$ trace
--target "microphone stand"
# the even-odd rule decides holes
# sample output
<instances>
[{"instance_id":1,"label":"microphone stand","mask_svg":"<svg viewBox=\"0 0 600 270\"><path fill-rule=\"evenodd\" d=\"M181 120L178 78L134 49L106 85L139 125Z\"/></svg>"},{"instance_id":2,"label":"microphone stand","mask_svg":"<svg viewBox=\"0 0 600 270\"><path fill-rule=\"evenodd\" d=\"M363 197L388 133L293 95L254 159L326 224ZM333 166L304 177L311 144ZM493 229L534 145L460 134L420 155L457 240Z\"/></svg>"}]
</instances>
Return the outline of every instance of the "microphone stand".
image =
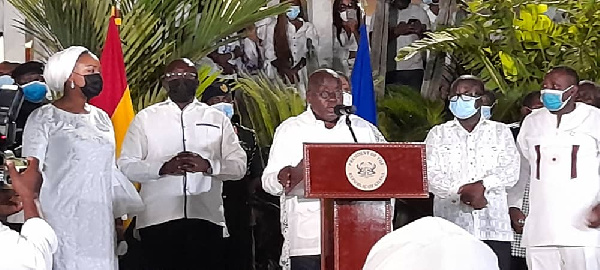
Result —
<instances>
[{"instance_id":1,"label":"microphone stand","mask_svg":"<svg viewBox=\"0 0 600 270\"><path fill-rule=\"evenodd\" d=\"M355 133L351 125L350 114L345 114L346 118L345 120L346 124L348 127L350 131L352 136L355 143L358 143Z\"/></svg>"}]
</instances>

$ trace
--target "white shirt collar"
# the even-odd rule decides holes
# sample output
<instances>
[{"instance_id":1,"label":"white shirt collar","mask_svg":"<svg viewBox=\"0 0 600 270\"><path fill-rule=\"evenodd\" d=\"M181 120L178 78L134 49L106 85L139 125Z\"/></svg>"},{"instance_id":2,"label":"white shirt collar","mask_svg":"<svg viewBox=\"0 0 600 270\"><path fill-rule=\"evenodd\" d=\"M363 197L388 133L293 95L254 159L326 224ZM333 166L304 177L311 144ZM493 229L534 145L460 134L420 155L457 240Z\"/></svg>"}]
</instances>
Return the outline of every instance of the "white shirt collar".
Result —
<instances>
[{"instance_id":1,"label":"white shirt collar","mask_svg":"<svg viewBox=\"0 0 600 270\"><path fill-rule=\"evenodd\" d=\"M205 104L204 104L197 100L197 98L194 98L192 102L185 106L183 110L197 106L203 107L204 106L209 106ZM179 109L180 109L178 105L173 101L169 98L167 98L167 99L163 104L165 105L177 107Z\"/></svg>"},{"instance_id":2,"label":"white shirt collar","mask_svg":"<svg viewBox=\"0 0 600 270\"><path fill-rule=\"evenodd\" d=\"M480 128L479 127L479 126L488 125L490 120L488 120L482 117L480 117L480 119L478 123L476 125L473 130L474 131ZM455 117L452 122L452 126L460 127L461 128L467 132L469 132L460 124L459 120Z\"/></svg>"},{"instance_id":3,"label":"white shirt collar","mask_svg":"<svg viewBox=\"0 0 600 270\"><path fill-rule=\"evenodd\" d=\"M316 117L310 106L311 105L307 105L307 108L305 112L303 114L307 117L305 117L307 121L308 121L312 124L319 125L323 125L321 126L325 127L325 122L316 118ZM343 117L339 117L337 123L336 122L336 127L343 122Z\"/></svg>"}]
</instances>

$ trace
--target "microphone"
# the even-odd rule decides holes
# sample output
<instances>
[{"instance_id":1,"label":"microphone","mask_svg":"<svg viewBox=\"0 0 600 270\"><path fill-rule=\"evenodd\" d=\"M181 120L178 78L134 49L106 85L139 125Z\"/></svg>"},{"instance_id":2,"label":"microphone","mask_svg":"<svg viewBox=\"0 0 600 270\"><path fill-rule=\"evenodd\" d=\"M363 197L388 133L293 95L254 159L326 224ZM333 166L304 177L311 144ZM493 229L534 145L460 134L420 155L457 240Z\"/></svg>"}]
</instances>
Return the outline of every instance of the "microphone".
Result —
<instances>
[{"instance_id":1,"label":"microphone","mask_svg":"<svg viewBox=\"0 0 600 270\"><path fill-rule=\"evenodd\" d=\"M355 113L355 108L354 106L336 105L334 108L334 112L337 116L350 115Z\"/></svg>"},{"instance_id":2,"label":"microphone","mask_svg":"<svg viewBox=\"0 0 600 270\"><path fill-rule=\"evenodd\" d=\"M351 120L349 116L355 112L355 107L353 106L337 105L334 107L334 111L337 116L341 116L345 115L346 117L345 122L350 132L355 143L357 143L357 139L354 131L352 127Z\"/></svg>"}]
</instances>

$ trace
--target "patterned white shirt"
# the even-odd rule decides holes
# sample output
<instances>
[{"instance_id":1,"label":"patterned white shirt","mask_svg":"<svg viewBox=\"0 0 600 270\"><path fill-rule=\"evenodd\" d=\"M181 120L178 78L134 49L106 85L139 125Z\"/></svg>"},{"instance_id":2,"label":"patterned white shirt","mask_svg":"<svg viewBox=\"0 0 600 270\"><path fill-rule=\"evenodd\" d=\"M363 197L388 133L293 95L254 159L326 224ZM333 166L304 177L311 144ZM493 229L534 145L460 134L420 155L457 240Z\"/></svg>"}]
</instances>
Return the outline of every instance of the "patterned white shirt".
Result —
<instances>
[{"instance_id":1,"label":"patterned white shirt","mask_svg":"<svg viewBox=\"0 0 600 270\"><path fill-rule=\"evenodd\" d=\"M296 166L303 158L303 144L308 142L317 143L353 143L353 138L345 122L346 117L341 117L334 128L326 128L323 121L317 119L309 106L305 112L295 117L289 118L282 122L276 130L270 151L268 163L262 175L262 186L265 191L275 196L280 196L281 210L281 228L284 239L280 261L283 270L290 270L290 256L296 256L317 255L321 254L321 223L320 200L304 198L303 194L304 182L302 182L288 194L284 194L284 189L278 178L279 171L286 166ZM355 115L350 115L351 124L359 143L370 143L385 142L385 139L377 128L367 121Z\"/></svg>"},{"instance_id":2,"label":"patterned white shirt","mask_svg":"<svg viewBox=\"0 0 600 270\"><path fill-rule=\"evenodd\" d=\"M456 119L437 126L430 131L426 139L427 151L428 178L430 190L435 196L434 203L434 215L451 221L474 235L481 240L512 241L513 237L508 210L506 189L514 185L518 180L519 175L520 157L514 142L513 137L508 127L502 123L481 119L472 132L465 130ZM461 186L481 180L486 188L485 196L489 203L483 210L475 210L470 206L461 203L458 191Z\"/></svg>"}]
</instances>

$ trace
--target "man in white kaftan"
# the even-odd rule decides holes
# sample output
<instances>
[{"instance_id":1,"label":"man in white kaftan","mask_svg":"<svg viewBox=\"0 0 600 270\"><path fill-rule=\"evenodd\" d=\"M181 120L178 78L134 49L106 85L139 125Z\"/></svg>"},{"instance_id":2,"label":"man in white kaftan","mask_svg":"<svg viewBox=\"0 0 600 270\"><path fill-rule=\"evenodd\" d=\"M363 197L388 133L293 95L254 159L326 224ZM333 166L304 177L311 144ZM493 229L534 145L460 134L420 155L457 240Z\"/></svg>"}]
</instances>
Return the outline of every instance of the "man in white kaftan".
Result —
<instances>
[{"instance_id":1,"label":"man in white kaftan","mask_svg":"<svg viewBox=\"0 0 600 270\"><path fill-rule=\"evenodd\" d=\"M320 203L318 199L308 199L304 197L303 189L304 181L300 180L295 187L284 184L287 180L285 174L291 171L292 178L296 178L299 174L303 174L301 170L303 166L303 143L352 143L354 140L348 127L345 123L346 116L338 117L334 112L333 107L342 103L342 92L339 77L336 73L330 70L321 70L311 74L307 96L309 107L306 111L298 116L287 119L277 128L269 157L268 163L262 178L262 185L265 191L276 196L281 196L281 219L284 241L281 262L284 269L293 269L297 264L313 269L320 269L321 235ZM365 120L357 116L350 115L351 125L355 133L358 142L363 143L386 142L377 128Z\"/></svg>"}]
</instances>

